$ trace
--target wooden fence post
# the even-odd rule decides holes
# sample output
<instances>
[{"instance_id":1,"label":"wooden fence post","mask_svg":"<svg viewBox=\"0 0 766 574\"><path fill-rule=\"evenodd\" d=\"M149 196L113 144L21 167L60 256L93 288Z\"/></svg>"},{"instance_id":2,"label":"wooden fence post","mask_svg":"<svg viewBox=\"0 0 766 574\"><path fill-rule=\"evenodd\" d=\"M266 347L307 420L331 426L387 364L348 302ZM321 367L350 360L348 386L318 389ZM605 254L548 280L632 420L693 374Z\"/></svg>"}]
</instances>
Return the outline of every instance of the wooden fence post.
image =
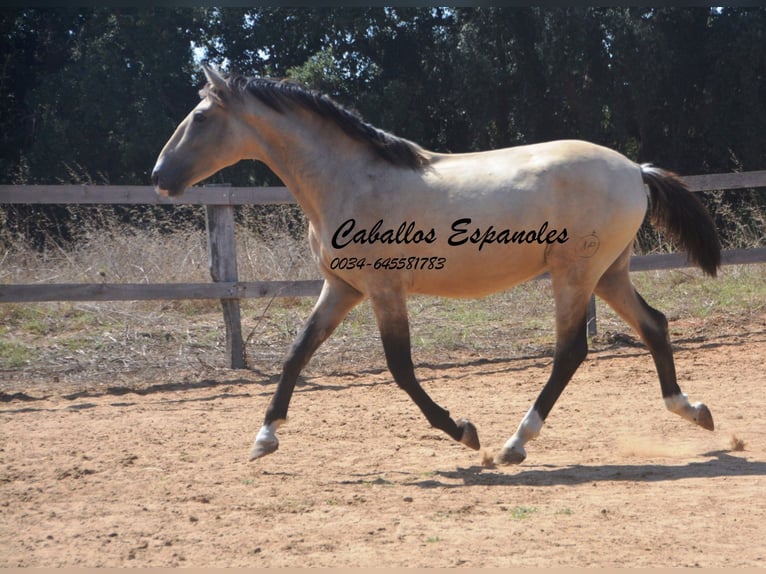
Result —
<instances>
[{"instance_id":1,"label":"wooden fence post","mask_svg":"<svg viewBox=\"0 0 766 574\"><path fill-rule=\"evenodd\" d=\"M591 338L597 335L597 329L596 306L596 299L593 293L589 301L587 316L587 336Z\"/></svg>"},{"instance_id":2,"label":"wooden fence post","mask_svg":"<svg viewBox=\"0 0 766 574\"><path fill-rule=\"evenodd\" d=\"M209 263L212 280L218 282L237 282L238 278L235 233L234 206L230 205L207 205L206 210L206 224L208 240ZM244 344L242 336L239 299L233 297L221 299L224 321L226 329L226 352L232 369L242 369L246 367L245 362Z\"/></svg>"}]
</instances>

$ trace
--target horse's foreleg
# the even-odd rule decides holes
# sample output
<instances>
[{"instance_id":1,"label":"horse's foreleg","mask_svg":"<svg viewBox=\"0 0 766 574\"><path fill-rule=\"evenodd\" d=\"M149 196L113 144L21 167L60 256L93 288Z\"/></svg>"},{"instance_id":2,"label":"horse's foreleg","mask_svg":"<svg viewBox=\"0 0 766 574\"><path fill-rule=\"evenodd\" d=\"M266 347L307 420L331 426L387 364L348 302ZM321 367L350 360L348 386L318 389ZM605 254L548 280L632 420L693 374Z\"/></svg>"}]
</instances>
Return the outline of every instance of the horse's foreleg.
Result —
<instances>
[{"instance_id":1,"label":"horse's foreleg","mask_svg":"<svg viewBox=\"0 0 766 574\"><path fill-rule=\"evenodd\" d=\"M289 404L298 376L316 350L332 333L352 308L363 300L363 295L343 282L326 280L318 300L311 314L294 343L283 365L282 373L276 390L267 409L263 425L257 435L250 456L251 461L278 450L279 443L275 431L286 418Z\"/></svg>"},{"instance_id":2,"label":"horse's foreleg","mask_svg":"<svg viewBox=\"0 0 766 574\"><path fill-rule=\"evenodd\" d=\"M692 404L678 385L671 344L669 338L668 323L664 314L648 305L632 285L626 267L620 266L604 275L596 287L596 293L608 303L639 335L649 349L654 361L659 378L663 399L668 410L708 430L714 430L713 418L707 406L700 402Z\"/></svg>"},{"instance_id":3,"label":"horse's foreleg","mask_svg":"<svg viewBox=\"0 0 766 574\"><path fill-rule=\"evenodd\" d=\"M477 450L481 447L476 429L472 423L466 420L455 422L450 416L449 412L435 403L417 381L412 360L409 327L405 296L399 292L371 295L371 302L376 318L381 336L388 367L399 387L403 389L421 410L430 424L446 433L455 440Z\"/></svg>"},{"instance_id":4,"label":"horse's foreleg","mask_svg":"<svg viewBox=\"0 0 766 574\"><path fill-rule=\"evenodd\" d=\"M505 444L502 450L495 458L497 464L519 464L526 458L525 444L536 437L541 431L544 421L576 370L586 357L587 353L586 319L589 294L582 290L573 290L565 286L560 289L556 289L556 281L554 277L554 292L556 300L556 329L557 335L552 372L547 382L533 405L525 415L514 434Z\"/></svg>"}]
</instances>

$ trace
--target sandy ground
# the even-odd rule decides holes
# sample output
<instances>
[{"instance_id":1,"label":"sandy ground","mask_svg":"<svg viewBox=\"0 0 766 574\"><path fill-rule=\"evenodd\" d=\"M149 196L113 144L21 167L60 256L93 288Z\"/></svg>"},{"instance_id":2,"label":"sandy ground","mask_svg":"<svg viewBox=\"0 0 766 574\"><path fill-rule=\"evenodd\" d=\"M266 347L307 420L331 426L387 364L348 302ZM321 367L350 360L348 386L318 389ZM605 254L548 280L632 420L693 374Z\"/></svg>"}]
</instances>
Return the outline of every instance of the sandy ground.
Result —
<instances>
[{"instance_id":1,"label":"sandy ground","mask_svg":"<svg viewBox=\"0 0 766 574\"><path fill-rule=\"evenodd\" d=\"M456 416L473 420L485 448L480 454L453 442L430 427L383 369L339 364L334 375L307 376L297 388L277 453L251 464L246 457L273 389L273 379L251 371L170 372L153 380L83 382L78 389L22 384L0 395L0 566L698 566L766 566L766 368L766 319L727 332L675 342L677 367L684 391L709 405L717 426L713 433L698 428L665 411L651 360L643 348L630 345L606 347L591 353L551 414L540 437L528 446L529 458L520 467L483 467L482 459L499 449L512 432L547 378L551 364L549 357L514 358L446 357L441 364L420 364L417 372L430 394Z\"/></svg>"}]
</instances>

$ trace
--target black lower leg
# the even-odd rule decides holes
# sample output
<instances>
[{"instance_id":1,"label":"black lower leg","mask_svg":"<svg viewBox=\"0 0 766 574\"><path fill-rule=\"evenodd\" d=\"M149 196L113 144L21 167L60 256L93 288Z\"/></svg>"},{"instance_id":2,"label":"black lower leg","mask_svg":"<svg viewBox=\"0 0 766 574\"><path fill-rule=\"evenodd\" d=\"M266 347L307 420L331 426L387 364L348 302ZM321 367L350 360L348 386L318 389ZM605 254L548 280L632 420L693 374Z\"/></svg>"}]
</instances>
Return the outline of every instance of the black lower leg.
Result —
<instances>
[{"instance_id":1,"label":"black lower leg","mask_svg":"<svg viewBox=\"0 0 766 574\"><path fill-rule=\"evenodd\" d=\"M449 412L435 403L417 381L412 360L408 317L406 303L406 292L390 290L371 295L370 298L378 325L388 366L398 386L403 389L419 408L433 427L441 430L454 439L474 449L481 448L475 427L468 421L463 420L457 423L451 418Z\"/></svg>"},{"instance_id":2,"label":"black lower leg","mask_svg":"<svg viewBox=\"0 0 766 574\"><path fill-rule=\"evenodd\" d=\"M639 321L639 330L643 339L649 348L658 373L662 394L667 408L683 417L708 430L714 430L714 424L711 412L703 403L690 404L678 384L671 345L669 337L667 319L662 313L652 308L636 293L643 311L643 316Z\"/></svg>"},{"instance_id":3,"label":"black lower leg","mask_svg":"<svg viewBox=\"0 0 766 574\"><path fill-rule=\"evenodd\" d=\"M463 439L464 425L458 425L450 416L449 411L441 407L433 401L417 380L415 376L415 370L412 361L409 332L409 326L401 326L397 333L392 334L389 330L381 331L381 336L388 366L397 384L412 400L418 407L432 426L441 430L457 441Z\"/></svg>"},{"instance_id":4,"label":"black lower leg","mask_svg":"<svg viewBox=\"0 0 766 574\"><path fill-rule=\"evenodd\" d=\"M650 306L637 292L636 295L644 312L642 317L639 321L639 331L642 338L648 347L654 361L658 374L663 398L674 396L681 394L681 390L678 384L671 345L669 339L668 322L664 314Z\"/></svg>"},{"instance_id":5,"label":"black lower leg","mask_svg":"<svg viewBox=\"0 0 766 574\"><path fill-rule=\"evenodd\" d=\"M286 419L288 407L299 375L313 354L324 339L319 336L316 317L311 317L293 345L284 363L281 375L275 392L266 411L264 424L268 424L277 420L282 420Z\"/></svg>"},{"instance_id":6,"label":"black lower leg","mask_svg":"<svg viewBox=\"0 0 766 574\"><path fill-rule=\"evenodd\" d=\"M332 281L328 279L312 312L295 341L283 365L282 373L276 390L266 411L265 424L285 419L298 376L318 348L334 331L350 310L363 299L363 295L339 280Z\"/></svg>"},{"instance_id":7,"label":"black lower leg","mask_svg":"<svg viewBox=\"0 0 766 574\"><path fill-rule=\"evenodd\" d=\"M577 323L577 327L563 335L559 334L554 357L553 367L550 377L534 404L535 409L540 417L545 420L559 397L575 372L587 355L586 317L585 316Z\"/></svg>"},{"instance_id":8,"label":"black lower leg","mask_svg":"<svg viewBox=\"0 0 766 574\"><path fill-rule=\"evenodd\" d=\"M442 430L455 440L460 441L462 437L463 429L450 417L450 413L433 401L417 380L414 373L414 366L411 359L409 336L396 336L388 335L383 337L383 343L388 367L399 387L403 389L419 408L433 427Z\"/></svg>"}]
</instances>

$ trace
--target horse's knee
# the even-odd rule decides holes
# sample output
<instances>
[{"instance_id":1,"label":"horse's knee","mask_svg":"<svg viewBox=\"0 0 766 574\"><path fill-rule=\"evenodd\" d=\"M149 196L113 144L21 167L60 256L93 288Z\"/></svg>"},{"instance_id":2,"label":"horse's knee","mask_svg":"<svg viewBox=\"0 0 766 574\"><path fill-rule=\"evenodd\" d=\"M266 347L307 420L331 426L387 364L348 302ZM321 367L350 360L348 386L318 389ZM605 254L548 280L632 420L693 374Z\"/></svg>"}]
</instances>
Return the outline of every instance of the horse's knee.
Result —
<instances>
[{"instance_id":1,"label":"horse's knee","mask_svg":"<svg viewBox=\"0 0 766 574\"><path fill-rule=\"evenodd\" d=\"M585 336L581 336L576 339L572 348L571 353L571 360L578 365L582 363L586 358L588 354L588 349L587 340Z\"/></svg>"},{"instance_id":2,"label":"horse's knee","mask_svg":"<svg viewBox=\"0 0 766 574\"><path fill-rule=\"evenodd\" d=\"M407 386L407 381L414 378L414 365L409 354L410 353L392 353L386 355L386 360L389 371L397 383L404 388Z\"/></svg>"},{"instance_id":3,"label":"horse's knee","mask_svg":"<svg viewBox=\"0 0 766 574\"><path fill-rule=\"evenodd\" d=\"M575 369L586 359L588 352L587 338L584 333L578 333L571 337L556 348L555 358L559 365L567 370Z\"/></svg>"}]
</instances>

